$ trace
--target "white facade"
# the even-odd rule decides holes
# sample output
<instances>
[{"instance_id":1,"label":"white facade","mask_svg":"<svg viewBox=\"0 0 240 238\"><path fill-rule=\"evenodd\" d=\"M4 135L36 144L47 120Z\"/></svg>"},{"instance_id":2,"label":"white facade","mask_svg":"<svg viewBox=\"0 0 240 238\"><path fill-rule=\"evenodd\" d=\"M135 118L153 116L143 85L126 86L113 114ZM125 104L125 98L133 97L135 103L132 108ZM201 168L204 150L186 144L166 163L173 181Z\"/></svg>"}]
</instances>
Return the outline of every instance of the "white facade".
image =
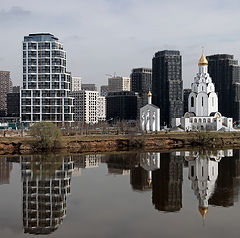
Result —
<instances>
[{"instance_id":1,"label":"white facade","mask_svg":"<svg viewBox=\"0 0 240 238\"><path fill-rule=\"evenodd\" d=\"M105 121L106 119L106 98L103 96L99 96L98 98L98 102L97 113L98 121Z\"/></svg>"},{"instance_id":2,"label":"white facade","mask_svg":"<svg viewBox=\"0 0 240 238\"><path fill-rule=\"evenodd\" d=\"M160 131L160 108L152 104L152 95L149 91L148 96L148 104L141 108L140 109L140 125L142 130L148 132Z\"/></svg>"},{"instance_id":3,"label":"white facade","mask_svg":"<svg viewBox=\"0 0 240 238\"><path fill-rule=\"evenodd\" d=\"M198 152L185 152L185 158L188 162L188 166L189 170L188 173L188 177L192 182L192 188L196 196L199 201L199 211L204 219L208 210L208 201L213 193L215 188L215 184L218 176L218 163L222 157L228 156L232 156L233 152L232 150L228 150L224 151L207 151L203 154Z\"/></svg>"},{"instance_id":4,"label":"white facade","mask_svg":"<svg viewBox=\"0 0 240 238\"><path fill-rule=\"evenodd\" d=\"M129 77L113 76L115 77L108 78L108 88L109 92L113 92L126 91L130 91L130 79Z\"/></svg>"},{"instance_id":5,"label":"white facade","mask_svg":"<svg viewBox=\"0 0 240 238\"><path fill-rule=\"evenodd\" d=\"M218 131L220 130L229 131L233 130L232 118L227 118L222 116L218 111L218 98L215 92L215 87L213 83L211 78L208 73L208 63L203 53L202 56L198 63L199 67L199 71L194 79L194 81L191 86L191 92L188 99L188 112L181 118L177 118L173 119L172 123L172 127L181 127L184 131L201 130Z\"/></svg>"},{"instance_id":6,"label":"white facade","mask_svg":"<svg viewBox=\"0 0 240 238\"><path fill-rule=\"evenodd\" d=\"M71 80L71 91L78 91L83 90L81 88L82 82L82 78L80 77L72 77Z\"/></svg>"},{"instance_id":7,"label":"white facade","mask_svg":"<svg viewBox=\"0 0 240 238\"><path fill-rule=\"evenodd\" d=\"M20 120L23 122L33 123L39 121L68 122L73 122L73 99L69 95L71 88L71 75L66 70L66 53L63 49L63 46L56 37L48 33L41 33L39 34L30 34L24 37L23 48L23 89L21 90L20 101Z\"/></svg>"}]
</instances>

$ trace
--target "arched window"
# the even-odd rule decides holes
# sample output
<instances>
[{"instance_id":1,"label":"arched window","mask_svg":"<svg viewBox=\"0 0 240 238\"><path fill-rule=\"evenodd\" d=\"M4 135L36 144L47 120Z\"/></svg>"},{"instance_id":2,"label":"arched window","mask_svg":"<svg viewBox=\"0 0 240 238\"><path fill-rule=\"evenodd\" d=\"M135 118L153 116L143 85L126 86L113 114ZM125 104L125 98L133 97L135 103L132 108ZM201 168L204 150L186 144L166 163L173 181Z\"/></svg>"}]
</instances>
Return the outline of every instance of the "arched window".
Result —
<instances>
[{"instance_id":1,"label":"arched window","mask_svg":"<svg viewBox=\"0 0 240 238\"><path fill-rule=\"evenodd\" d=\"M202 96L202 108L204 104L204 100Z\"/></svg>"},{"instance_id":2,"label":"arched window","mask_svg":"<svg viewBox=\"0 0 240 238\"><path fill-rule=\"evenodd\" d=\"M214 106L214 97L212 97L212 106Z\"/></svg>"},{"instance_id":3,"label":"arched window","mask_svg":"<svg viewBox=\"0 0 240 238\"><path fill-rule=\"evenodd\" d=\"M202 92L204 88L202 85Z\"/></svg>"},{"instance_id":4,"label":"arched window","mask_svg":"<svg viewBox=\"0 0 240 238\"><path fill-rule=\"evenodd\" d=\"M191 107L194 107L194 97L192 95L191 100Z\"/></svg>"}]
</instances>

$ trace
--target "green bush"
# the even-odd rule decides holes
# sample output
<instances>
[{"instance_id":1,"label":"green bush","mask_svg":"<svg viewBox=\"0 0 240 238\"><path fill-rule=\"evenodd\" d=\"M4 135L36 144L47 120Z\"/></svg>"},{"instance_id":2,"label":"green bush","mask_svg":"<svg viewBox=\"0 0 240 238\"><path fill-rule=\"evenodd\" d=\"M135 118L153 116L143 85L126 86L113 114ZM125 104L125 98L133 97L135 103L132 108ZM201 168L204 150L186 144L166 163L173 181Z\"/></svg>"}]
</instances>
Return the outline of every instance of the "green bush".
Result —
<instances>
[{"instance_id":1,"label":"green bush","mask_svg":"<svg viewBox=\"0 0 240 238\"><path fill-rule=\"evenodd\" d=\"M53 123L51 122L36 122L30 129L30 135L38 140L37 141L34 145L35 147L42 150L46 150L55 149L60 146L61 142L62 134L61 130Z\"/></svg>"}]
</instances>

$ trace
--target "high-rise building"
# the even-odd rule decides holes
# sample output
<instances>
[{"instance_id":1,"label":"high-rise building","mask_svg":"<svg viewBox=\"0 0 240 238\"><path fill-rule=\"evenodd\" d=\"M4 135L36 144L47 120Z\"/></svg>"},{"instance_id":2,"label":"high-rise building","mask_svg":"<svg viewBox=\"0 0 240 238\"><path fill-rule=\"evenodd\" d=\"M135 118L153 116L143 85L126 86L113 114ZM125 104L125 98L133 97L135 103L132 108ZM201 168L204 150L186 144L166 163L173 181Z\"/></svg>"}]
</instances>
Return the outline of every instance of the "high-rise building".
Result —
<instances>
[{"instance_id":1,"label":"high-rise building","mask_svg":"<svg viewBox=\"0 0 240 238\"><path fill-rule=\"evenodd\" d=\"M0 114L2 115L6 114L7 108L7 94L10 93L12 85L12 82L10 76L10 72L8 71L0 71Z\"/></svg>"},{"instance_id":2,"label":"high-rise building","mask_svg":"<svg viewBox=\"0 0 240 238\"><path fill-rule=\"evenodd\" d=\"M101 96L105 96L106 97L109 90L108 86L106 85L102 85L100 90L100 94Z\"/></svg>"},{"instance_id":3,"label":"high-rise building","mask_svg":"<svg viewBox=\"0 0 240 238\"><path fill-rule=\"evenodd\" d=\"M91 91L97 91L97 86L94 84L82 84L82 90Z\"/></svg>"},{"instance_id":4,"label":"high-rise building","mask_svg":"<svg viewBox=\"0 0 240 238\"><path fill-rule=\"evenodd\" d=\"M218 95L219 107L219 112L223 115L227 117L232 117L234 121L240 121L240 99L239 95L240 87L240 66L238 65L238 61L234 59L233 55L223 54L218 54L216 55L207 56L208 64L208 71L212 79L212 80L215 85L215 89Z\"/></svg>"},{"instance_id":5,"label":"high-rise building","mask_svg":"<svg viewBox=\"0 0 240 238\"><path fill-rule=\"evenodd\" d=\"M183 92L182 69L182 58L179 51L169 50L163 50L165 51L160 51L155 54L152 60L152 84L153 104L159 107L161 111L161 125L170 125L172 118L177 118L183 116Z\"/></svg>"},{"instance_id":6,"label":"high-rise building","mask_svg":"<svg viewBox=\"0 0 240 238\"><path fill-rule=\"evenodd\" d=\"M106 98L103 96L98 96L97 109L97 115L98 121L105 121L106 119Z\"/></svg>"},{"instance_id":7,"label":"high-rise building","mask_svg":"<svg viewBox=\"0 0 240 238\"><path fill-rule=\"evenodd\" d=\"M130 91L130 78L128 77L114 76L109 78L108 79L108 88L109 92L115 92L126 91Z\"/></svg>"},{"instance_id":8,"label":"high-rise building","mask_svg":"<svg viewBox=\"0 0 240 238\"><path fill-rule=\"evenodd\" d=\"M149 91L152 91L152 69L148 68L134 68L136 69L132 69L131 78L131 91L137 92L139 94L140 100L140 105L138 106L142 107L148 103L148 96L147 96Z\"/></svg>"},{"instance_id":9,"label":"high-rise building","mask_svg":"<svg viewBox=\"0 0 240 238\"><path fill-rule=\"evenodd\" d=\"M78 91L83 90L81 88L82 82L82 78L80 77L72 77L71 80L71 91Z\"/></svg>"},{"instance_id":10,"label":"high-rise building","mask_svg":"<svg viewBox=\"0 0 240 238\"><path fill-rule=\"evenodd\" d=\"M13 93L8 93L7 96L7 116L10 117L20 117L20 92L11 92Z\"/></svg>"},{"instance_id":11,"label":"high-rise building","mask_svg":"<svg viewBox=\"0 0 240 238\"><path fill-rule=\"evenodd\" d=\"M54 35L47 33L41 33L37 34L30 34L24 37L23 46L23 88L21 91L20 109L21 121L26 122L46 121L61 122L73 122L73 99L69 95L71 88L71 75L66 70L66 53L63 49L63 46Z\"/></svg>"},{"instance_id":12,"label":"high-rise building","mask_svg":"<svg viewBox=\"0 0 240 238\"><path fill-rule=\"evenodd\" d=\"M119 120L136 120L138 115L138 97L136 93L131 91L122 91L120 92L109 92L106 98L107 109L107 113L106 117L108 121Z\"/></svg>"},{"instance_id":13,"label":"high-rise building","mask_svg":"<svg viewBox=\"0 0 240 238\"><path fill-rule=\"evenodd\" d=\"M90 91L82 90L80 91L74 91L70 94L74 99L74 121L79 122L90 124L88 123L93 124L98 123L98 105L99 101L98 100L99 96L99 92L95 91Z\"/></svg>"}]
</instances>

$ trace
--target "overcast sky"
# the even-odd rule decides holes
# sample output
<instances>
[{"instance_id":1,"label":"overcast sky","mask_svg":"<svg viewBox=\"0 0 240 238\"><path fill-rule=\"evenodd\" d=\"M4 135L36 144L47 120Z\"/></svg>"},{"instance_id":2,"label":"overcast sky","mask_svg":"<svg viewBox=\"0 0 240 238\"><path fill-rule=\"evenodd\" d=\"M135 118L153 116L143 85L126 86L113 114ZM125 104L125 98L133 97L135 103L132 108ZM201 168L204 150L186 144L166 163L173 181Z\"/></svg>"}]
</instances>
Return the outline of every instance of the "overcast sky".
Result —
<instances>
[{"instance_id":1,"label":"overcast sky","mask_svg":"<svg viewBox=\"0 0 240 238\"><path fill-rule=\"evenodd\" d=\"M237 60L240 55L240 0L204 0L198 1L190 0L83 0L0 0L0 70L10 70L14 85L22 85L22 50L23 36L30 33L49 32L55 35L62 42L67 53L67 67L73 76L82 76L84 83L95 83L99 85L107 84L107 74L116 72L118 75L129 76L132 68L137 67L151 67L152 57L156 51L167 49L175 49L180 50L183 58L183 74L184 88L189 87L192 80L198 69L197 64L201 54L201 47L204 46L206 55L221 53L233 54Z\"/></svg>"}]
</instances>

